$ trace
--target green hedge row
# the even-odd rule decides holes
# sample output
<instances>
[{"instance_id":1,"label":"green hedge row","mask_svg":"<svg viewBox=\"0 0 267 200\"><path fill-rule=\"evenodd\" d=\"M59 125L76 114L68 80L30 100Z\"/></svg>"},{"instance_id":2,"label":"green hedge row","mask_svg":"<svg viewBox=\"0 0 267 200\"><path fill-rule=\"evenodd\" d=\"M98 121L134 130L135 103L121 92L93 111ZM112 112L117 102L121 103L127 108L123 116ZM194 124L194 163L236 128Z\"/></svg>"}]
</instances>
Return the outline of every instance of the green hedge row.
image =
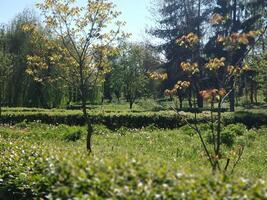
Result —
<instances>
[{"instance_id":1,"label":"green hedge row","mask_svg":"<svg viewBox=\"0 0 267 200\"><path fill-rule=\"evenodd\" d=\"M234 113L232 116L224 117L224 120L225 124L242 123L251 128L254 127L259 127L263 125L267 125L267 111L259 112L258 112L241 111Z\"/></svg>"},{"instance_id":2,"label":"green hedge row","mask_svg":"<svg viewBox=\"0 0 267 200\"><path fill-rule=\"evenodd\" d=\"M151 125L161 128L176 128L185 125L184 120L180 117L171 112L149 112L145 113L110 113L102 114L104 113L94 114L89 116L91 120L94 124L102 124L106 125L109 129L114 129L122 127L135 128L140 128L145 127ZM25 120L31 122L38 121L43 123L52 124L80 125L84 125L84 120L81 114L72 114L64 113L62 114L58 113L32 112L26 113L21 112L19 113L14 113L6 114L2 115L0 119L0 123L9 124L13 124L25 121ZM257 127L263 125L267 125L267 113L240 112L233 113L225 113L223 119L225 124L242 123L249 127ZM198 122L205 122L209 117L202 115L198 118ZM188 115L188 120L193 122L192 115Z\"/></svg>"},{"instance_id":3,"label":"green hedge row","mask_svg":"<svg viewBox=\"0 0 267 200\"><path fill-rule=\"evenodd\" d=\"M161 128L175 128L184 125L184 122L179 117L172 114L168 115L156 114L146 114L142 115L134 114L114 114L112 113L108 114L89 115L91 121L95 124L102 124L106 125L109 129L114 129L122 127L135 128L140 128L145 127L150 125L154 125ZM25 114L21 113L19 114L10 114L4 115L0 118L0 122L7 124L14 124L25 121L25 120L31 122L37 121L42 123L53 124L80 125L84 125L85 123L83 118L81 114L65 114L63 115L59 114L55 115L46 113L33 113Z\"/></svg>"},{"instance_id":4,"label":"green hedge row","mask_svg":"<svg viewBox=\"0 0 267 200\"><path fill-rule=\"evenodd\" d=\"M220 177L208 176L210 177L189 174L173 171L168 171L164 168L149 170L143 167L144 161L136 160L125 157L106 159L99 158L96 156L88 156L83 151L55 145L51 144L37 144L33 142L18 140L8 140L0 138L0 191L1 199L77 199L142 199L187 199L194 200L201 199L205 200L212 199L216 200L223 199L267 199L267 184L265 180L252 180L238 177L232 179Z\"/></svg>"}]
</instances>

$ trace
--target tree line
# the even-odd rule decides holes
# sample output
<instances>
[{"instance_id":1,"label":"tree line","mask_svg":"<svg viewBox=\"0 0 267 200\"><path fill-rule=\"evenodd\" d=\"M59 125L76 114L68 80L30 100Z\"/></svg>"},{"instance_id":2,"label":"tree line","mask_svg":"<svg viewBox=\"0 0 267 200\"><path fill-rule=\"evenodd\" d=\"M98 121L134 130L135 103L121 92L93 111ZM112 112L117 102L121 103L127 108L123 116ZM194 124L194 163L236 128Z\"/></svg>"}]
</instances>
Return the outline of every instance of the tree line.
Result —
<instances>
[{"instance_id":1,"label":"tree line","mask_svg":"<svg viewBox=\"0 0 267 200\"><path fill-rule=\"evenodd\" d=\"M249 1L233 0L229 1L221 0L155 0L152 7L155 21L155 26L148 30L148 34L160 40L156 45L154 41L136 44L128 43L126 34L118 39L115 46L109 45L109 50L98 44L91 53L95 58L84 57L78 50L78 55L69 56L70 51L77 52L73 43L83 39L76 33L63 29L64 37L59 37L53 27L60 25L54 19L63 18L66 13L73 16L79 11L75 6L68 10L63 4L57 10L58 14L54 18L48 17L44 24L32 10L26 10L17 16L9 23L1 26L0 35L0 65L1 85L0 103L7 106L22 106L50 108L82 103L82 96L86 96L85 103L101 103L105 100L119 102L123 99L130 103L130 108L139 97L163 98L163 91L172 88L179 80L186 81L190 79L189 74L180 67L183 62L195 61L200 65L198 74L195 78L197 84L195 89L191 87L176 91L172 96L177 96L181 109L184 105L184 101L188 101L189 108L193 106L193 102L195 97L199 108L203 107L203 98L200 94L201 90L217 84L209 78L203 68L209 57L225 57L229 65L242 67L246 62L251 68L250 72L239 77L238 83L229 97L230 107L233 111L238 97L245 96L246 100L254 103L258 101L257 97L260 91L263 91L266 97L266 19L266 4L265 0ZM84 60L93 59L99 64L98 68L107 68L100 79L93 84L84 82L85 93L81 96L81 91L78 73L69 70L82 55ZM234 39L236 33L251 33L256 30L257 39L239 38L243 43L235 49L227 49L223 43L230 42L222 39L230 36ZM177 45L177 39L186 35L190 39L190 33L199 37L201 41L193 48L186 48L182 45ZM154 72L166 72L168 78L163 81L154 81L149 78L149 73ZM91 34L91 38L96 38L100 41L108 40L109 36L105 35L100 36ZM79 21L81 31L84 27L83 23L91 24L93 20L85 21ZM233 79L226 87L231 88L233 84ZM63 48L65 41L65 46L69 47L69 52ZM218 38L222 40L220 45L216 42ZM93 7L88 12L94 13ZM94 1L89 1L93 6ZM98 28L103 28L101 23ZM118 34L114 30L113 35ZM73 41L69 36L73 35ZM209 20L213 20L212 25Z\"/></svg>"}]
</instances>

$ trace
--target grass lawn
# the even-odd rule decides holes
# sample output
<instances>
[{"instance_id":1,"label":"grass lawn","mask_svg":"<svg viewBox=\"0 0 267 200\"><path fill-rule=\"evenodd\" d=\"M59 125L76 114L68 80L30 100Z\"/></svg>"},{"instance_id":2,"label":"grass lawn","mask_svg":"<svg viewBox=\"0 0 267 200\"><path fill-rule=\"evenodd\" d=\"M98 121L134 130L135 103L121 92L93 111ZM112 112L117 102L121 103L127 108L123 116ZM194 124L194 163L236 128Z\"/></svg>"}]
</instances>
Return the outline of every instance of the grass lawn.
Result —
<instances>
[{"instance_id":1,"label":"grass lawn","mask_svg":"<svg viewBox=\"0 0 267 200\"><path fill-rule=\"evenodd\" d=\"M216 177L211 177L210 169L206 160L198 138L190 128L186 126L179 129L167 130L150 127L143 129L132 129L121 128L115 131L111 131L103 126L96 125L93 140L93 155L88 155L85 149L85 127L61 125L57 126L34 123L21 123L14 126L0 127L0 151L1 157L0 172L0 188L15 188L14 191L19 190L18 194L30 198L37 196L45 196L52 199L58 197L63 199L69 197L76 197L81 200L88 195L94 199L111 197L117 199L137 198L151 199L167 197L175 199L184 192L189 192L185 199L198 199L199 195L205 200L215 196L216 190L222 186L233 187L230 192L222 190L217 199L226 195L243 195L241 188L247 186L244 194L253 197L258 191L260 199L266 198L266 184L260 179L265 179L267 175L267 158L266 153L267 127L249 130L241 124L225 126L225 138L223 148L227 157L234 158L235 156L232 150L239 144L245 145L244 154L233 175L227 180ZM209 136L207 125L202 124L201 128L207 140ZM185 179L182 184L178 181ZM31 189L30 195L26 192ZM210 191L205 190L210 186Z\"/></svg>"}]
</instances>

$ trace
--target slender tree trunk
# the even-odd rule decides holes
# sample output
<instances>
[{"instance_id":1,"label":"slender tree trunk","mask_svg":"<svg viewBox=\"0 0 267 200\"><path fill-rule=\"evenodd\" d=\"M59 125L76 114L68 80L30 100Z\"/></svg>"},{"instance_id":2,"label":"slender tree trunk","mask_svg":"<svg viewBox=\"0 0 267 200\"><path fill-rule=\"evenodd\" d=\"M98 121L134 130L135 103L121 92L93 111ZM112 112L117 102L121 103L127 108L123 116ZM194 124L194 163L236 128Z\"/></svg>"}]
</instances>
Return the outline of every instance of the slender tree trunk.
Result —
<instances>
[{"instance_id":1,"label":"slender tree trunk","mask_svg":"<svg viewBox=\"0 0 267 200\"><path fill-rule=\"evenodd\" d=\"M130 99L129 104L130 102L130 109L132 109L134 101L133 99Z\"/></svg>"},{"instance_id":2,"label":"slender tree trunk","mask_svg":"<svg viewBox=\"0 0 267 200\"><path fill-rule=\"evenodd\" d=\"M238 106L239 106L239 95L237 93L235 96L235 105Z\"/></svg>"},{"instance_id":3,"label":"slender tree trunk","mask_svg":"<svg viewBox=\"0 0 267 200\"><path fill-rule=\"evenodd\" d=\"M231 93L229 95L230 111L230 112L234 112L235 110L235 89L233 89Z\"/></svg>"},{"instance_id":4,"label":"slender tree trunk","mask_svg":"<svg viewBox=\"0 0 267 200\"><path fill-rule=\"evenodd\" d=\"M254 102L254 92L253 81L251 81L250 88L250 103L253 104Z\"/></svg>"},{"instance_id":5,"label":"slender tree trunk","mask_svg":"<svg viewBox=\"0 0 267 200\"><path fill-rule=\"evenodd\" d=\"M230 112L234 112L235 110L235 94L234 81L235 80L231 79L229 85L230 83L230 87L232 90L230 94L229 95L230 111Z\"/></svg>"},{"instance_id":6,"label":"slender tree trunk","mask_svg":"<svg viewBox=\"0 0 267 200\"><path fill-rule=\"evenodd\" d=\"M201 26L200 22L201 12L201 0L198 0L198 23L197 21L198 25L197 27L198 37L201 38L201 29L200 24ZM198 108L203 108L203 98L199 93L201 89L200 84L197 88L196 86L197 90L197 96L196 94L197 98L197 102ZM200 62L200 58L201 54L200 49L200 44L198 44L197 56L197 60L199 64ZM203 71L201 69L200 75L200 79L201 79L203 75Z\"/></svg>"},{"instance_id":7,"label":"slender tree trunk","mask_svg":"<svg viewBox=\"0 0 267 200\"><path fill-rule=\"evenodd\" d=\"M257 83L255 83L254 94L255 103L258 103L258 90Z\"/></svg>"},{"instance_id":8,"label":"slender tree trunk","mask_svg":"<svg viewBox=\"0 0 267 200\"><path fill-rule=\"evenodd\" d=\"M87 110L86 107L86 96L82 95L82 108L84 120L87 126L87 146L86 144L87 150L91 153L92 151L92 139L93 129L92 124L88 116Z\"/></svg>"},{"instance_id":9,"label":"slender tree trunk","mask_svg":"<svg viewBox=\"0 0 267 200\"><path fill-rule=\"evenodd\" d=\"M197 96L197 102L198 108L203 108L203 103L204 105L203 98L199 93L199 91L196 93L198 93Z\"/></svg>"},{"instance_id":10,"label":"slender tree trunk","mask_svg":"<svg viewBox=\"0 0 267 200\"><path fill-rule=\"evenodd\" d=\"M215 164L215 171L218 167L218 170L220 170L220 168L218 160L220 159L221 155L220 149L221 145L221 107L222 99L220 98L218 105L217 118L218 122L217 120L216 138L216 145L215 158L216 156L215 160L216 160L214 164Z\"/></svg>"},{"instance_id":11,"label":"slender tree trunk","mask_svg":"<svg viewBox=\"0 0 267 200\"><path fill-rule=\"evenodd\" d=\"M183 100L182 95L178 95L180 105L180 109L184 108L183 107Z\"/></svg>"},{"instance_id":12,"label":"slender tree trunk","mask_svg":"<svg viewBox=\"0 0 267 200\"><path fill-rule=\"evenodd\" d=\"M192 88L190 88L189 93L188 101L189 105L189 107L191 110L193 106L192 103Z\"/></svg>"},{"instance_id":13,"label":"slender tree trunk","mask_svg":"<svg viewBox=\"0 0 267 200\"><path fill-rule=\"evenodd\" d=\"M245 77L245 99L247 103L248 101L248 88L247 77Z\"/></svg>"},{"instance_id":14,"label":"slender tree trunk","mask_svg":"<svg viewBox=\"0 0 267 200\"><path fill-rule=\"evenodd\" d=\"M264 54L265 52L265 40L263 38L262 43L262 50Z\"/></svg>"},{"instance_id":15,"label":"slender tree trunk","mask_svg":"<svg viewBox=\"0 0 267 200\"><path fill-rule=\"evenodd\" d=\"M2 115L2 104L0 99L0 118Z\"/></svg>"},{"instance_id":16,"label":"slender tree trunk","mask_svg":"<svg viewBox=\"0 0 267 200\"><path fill-rule=\"evenodd\" d=\"M82 107L83 117L85 122L87 126L87 141L86 146L89 153L92 153L92 139L93 129L92 124L87 112L86 105L86 91L84 79L82 69L82 67L80 67L80 76L81 80L80 85L80 90L82 102Z\"/></svg>"},{"instance_id":17,"label":"slender tree trunk","mask_svg":"<svg viewBox=\"0 0 267 200\"><path fill-rule=\"evenodd\" d=\"M0 118L2 116L2 88L0 87ZM1 86L1 85L0 85Z\"/></svg>"},{"instance_id":18,"label":"slender tree trunk","mask_svg":"<svg viewBox=\"0 0 267 200\"><path fill-rule=\"evenodd\" d=\"M232 91L229 95L230 111L230 112L234 112L235 110L235 93L234 82L233 78L230 82L230 87L232 90ZM237 28L237 0L234 0L233 4L232 11L233 24L231 32L232 33L238 31L236 30ZM230 62L232 63L234 62L233 57L233 51L230 55Z\"/></svg>"}]
</instances>

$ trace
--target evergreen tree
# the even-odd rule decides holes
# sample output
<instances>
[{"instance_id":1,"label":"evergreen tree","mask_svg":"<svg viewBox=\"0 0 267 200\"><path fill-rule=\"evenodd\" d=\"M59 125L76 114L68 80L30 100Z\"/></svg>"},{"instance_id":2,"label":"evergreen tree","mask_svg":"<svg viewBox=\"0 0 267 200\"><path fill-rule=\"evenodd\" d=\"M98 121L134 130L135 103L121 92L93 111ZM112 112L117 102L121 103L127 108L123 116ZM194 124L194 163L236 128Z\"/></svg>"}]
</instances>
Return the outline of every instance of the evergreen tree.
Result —
<instances>
[{"instance_id":1,"label":"evergreen tree","mask_svg":"<svg viewBox=\"0 0 267 200\"><path fill-rule=\"evenodd\" d=\"M150 32L153 36L162 40L161 44L157 46L158 50L164 52L167 62L165 66L166 71L168 75L168 78L165 83L165 87L169 88L173 87L178 80L184 80L188 79L187 75L180 69L181 62L188 60L192 60L196 58L201 62L202 58L201 51L204 40L195 50L187 49L176 44L176 40L182 36L191 33L197 34L200 39L204 32L204 28L208 20L209 12L211 8L210 6L212 2L211 0L164 0L162 1L157 1L157 6L156 10L158 14L156 21L157 21L157 26L153 28ZM198 84L198 89L194 92L198 99L198 106L201 107L203 106L203 102L199 92L201 89L201 85L202 73L200 73ZM184 94L178 94L180 101L182 101ZM191 92L189 92L189 103L191 100Z\"/></svg>"}]
</instances>

